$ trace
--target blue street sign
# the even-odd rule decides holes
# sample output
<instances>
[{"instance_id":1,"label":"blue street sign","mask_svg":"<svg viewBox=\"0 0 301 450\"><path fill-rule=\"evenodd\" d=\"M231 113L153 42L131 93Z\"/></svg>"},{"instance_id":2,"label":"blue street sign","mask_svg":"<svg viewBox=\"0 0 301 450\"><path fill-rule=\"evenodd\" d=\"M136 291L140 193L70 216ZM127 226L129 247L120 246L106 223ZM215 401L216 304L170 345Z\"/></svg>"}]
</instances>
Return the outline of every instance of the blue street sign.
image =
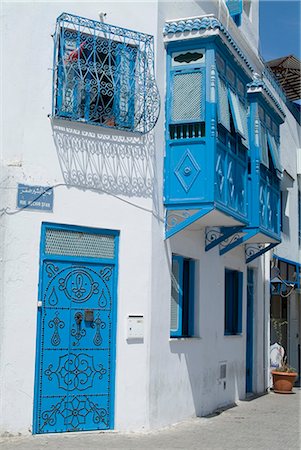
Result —
<instances>
[{"instance_id":1,"label":"blue street sign","mask_svg":"<svg viewBox=\"0 0 301 450\"><path fill-rule=\"evenodd\" d=\"M22 208L35 210L52 211L53 209L53 188L46 186L33 186L21 184L18 184L17 204L17 208Z\"/></svg>"}]
</instances>

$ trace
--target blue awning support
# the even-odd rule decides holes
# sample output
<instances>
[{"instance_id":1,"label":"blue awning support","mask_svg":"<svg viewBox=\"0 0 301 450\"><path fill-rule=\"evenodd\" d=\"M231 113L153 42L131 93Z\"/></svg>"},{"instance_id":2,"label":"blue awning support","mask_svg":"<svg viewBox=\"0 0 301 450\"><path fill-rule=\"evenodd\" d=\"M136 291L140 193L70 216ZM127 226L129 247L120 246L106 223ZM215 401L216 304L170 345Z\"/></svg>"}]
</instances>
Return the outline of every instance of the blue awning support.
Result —
<instances>
[{"instance_id":1,"label":"blue awning support","mask_svg":"<svg viewBox=\"0 0 301 450\"><path fill-rule=\"evenodd\" d=\"M220 243L220 255L223 255L232 250L238 246L243 244L255 236L259 233L259 228L254 228L248 229L244 228L239 231L230 238L227 239ZM270 250L281 242L274 242L267 245L264 243L258 243L246 244L245 255L246 253L246 264L252 261L266 252Z\"/></svg>"},{"instance_id":2,"label":"blue awning support","mask_svg":"<svg viewBox=\"0 0 301 450\"><path fill-rule=\"evenodd\" d=\"M220 255L223 255L238 246L242 244L249 239L254 236L258 233L258 229L250 229L246 230L244 229L237 233L230 239L228 239L222 242L220 246Z\"/></svg>"},{"instance_id":3,"label":"blue awning support","mask_svg":"<svg viewBox=\"0 0 301 450\"><path fill-rule=\"evenodd\" d=\"M180 210L172 209L167 209L166 213L165 226L165 240L171 237L177 233L181 231L193 223L206 215L215 209L211 206L207 206L202 208L193 210L191 209L178 209Z\"/></svg>"},{"instance_id":4,"label":"blue awning support","mask_svg":"<svg viewBox=\"0 0 301 450\"><path fill-rule=\"evenodd\" d=\"M280 243L270 243L268 246L264 247L264 244L257 244L257 246L256 248L256 244L251 246L252 245L249 246L245 249L246 261L247 264L265 253L273 248L279 244Z\"/></svg>"},{"instance_id":5,"label":"blue awning support","mask_svg":"<svg viewBox=\"0 0 301 450\"><path fill-rule=\"evenodd\" d=\"M235 236L240 233L243 228L243 226L237 226L235 227L220 227L222 228L214 227L206 228L205 239L205 251L208 251L225 241L230 240L231 236Z\"/></svg>"}]
</instances>

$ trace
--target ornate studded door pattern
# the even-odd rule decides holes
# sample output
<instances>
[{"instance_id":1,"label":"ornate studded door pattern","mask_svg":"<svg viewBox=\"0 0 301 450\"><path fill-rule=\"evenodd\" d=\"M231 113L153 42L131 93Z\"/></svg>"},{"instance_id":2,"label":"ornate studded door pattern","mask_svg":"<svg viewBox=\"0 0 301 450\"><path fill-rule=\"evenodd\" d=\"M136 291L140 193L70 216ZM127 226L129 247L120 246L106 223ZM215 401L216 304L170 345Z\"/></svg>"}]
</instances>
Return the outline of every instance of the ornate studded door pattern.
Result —
<instances>
[{"instance_id":1,"label":"ornate studded door pattern","mask_svg":"<svg viewBox=\"0 0 301 450\"><path fill-rule=\"evenodd\" d=\"M42 268L42 299L40 337L38 385L36 412L36 433L106 429L111 428L112 418L112 385L111 380L112 362L112 311L114 295L115 265L60 261L54 260L44 260Z\"/></svg>"}]
</instances>

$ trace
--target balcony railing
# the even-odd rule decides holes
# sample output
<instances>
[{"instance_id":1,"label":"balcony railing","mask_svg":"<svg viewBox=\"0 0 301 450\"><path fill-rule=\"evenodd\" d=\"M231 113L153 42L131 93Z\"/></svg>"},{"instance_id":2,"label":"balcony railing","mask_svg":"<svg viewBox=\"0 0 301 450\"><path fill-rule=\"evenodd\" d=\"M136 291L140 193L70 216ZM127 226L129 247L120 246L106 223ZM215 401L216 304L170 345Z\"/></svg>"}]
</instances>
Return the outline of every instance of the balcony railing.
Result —
<instances>
[{"instance_id":1,"label":"balcony railing","mask_svg":"<svg viewBox=\"0 0 301 450\"><path fill-rule=\"evenodd\" d=\"M216 151L215 182L215 200L223 205L223 206L232 211L242 218L245 218L247 214L246 204L247 180L247 169L245 159L243 159L237 155L219 145L218 144Z\"/></svg>"}]
</instances>

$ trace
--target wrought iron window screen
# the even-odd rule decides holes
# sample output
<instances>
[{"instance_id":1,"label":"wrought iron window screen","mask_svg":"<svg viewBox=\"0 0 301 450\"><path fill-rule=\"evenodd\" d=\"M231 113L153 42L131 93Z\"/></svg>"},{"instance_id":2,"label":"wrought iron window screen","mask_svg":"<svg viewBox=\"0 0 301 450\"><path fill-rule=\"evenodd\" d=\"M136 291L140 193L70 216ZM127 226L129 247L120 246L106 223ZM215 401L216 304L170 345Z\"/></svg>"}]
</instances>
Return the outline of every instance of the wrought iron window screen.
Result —
<instances>
[{"instance_id":1,"label":"wrought iron window screen","mask_svg":"<svg viewBox=\"0 0 301 450\"><path fill-rule=\"evenodd\" d=\"M133 131L144 134L150 131L155 125L159 115L160 107L160 98L154 75L154 45L152 36L69 14L63 13L57 20L55 36L53 101L53 115L68 119L91 124Z\"/></svg>"}]
</instances>

